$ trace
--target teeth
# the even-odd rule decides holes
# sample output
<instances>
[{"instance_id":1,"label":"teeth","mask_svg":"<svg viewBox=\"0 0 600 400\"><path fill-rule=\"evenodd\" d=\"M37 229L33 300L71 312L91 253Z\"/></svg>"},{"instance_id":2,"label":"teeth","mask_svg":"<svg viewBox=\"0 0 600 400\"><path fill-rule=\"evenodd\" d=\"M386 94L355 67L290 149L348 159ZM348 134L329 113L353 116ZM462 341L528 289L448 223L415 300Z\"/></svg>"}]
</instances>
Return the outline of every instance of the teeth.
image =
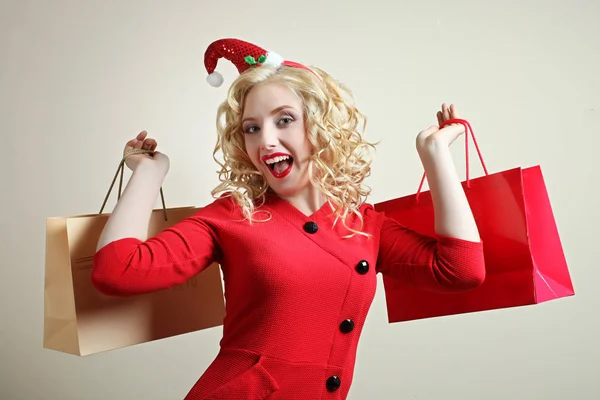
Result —
<instances>
[{"instance_id":1,"label":"teeth","mask_svg":"<svg viewBox=\"0 0 600 400\"><path fill-rule=\"evenodd\" d=\"M290 158L289 156L278 156L280 157L271 158L273 159L266 160L266 164L270 165L281 161L286 160Z\"/></svg>"}]
</instances>

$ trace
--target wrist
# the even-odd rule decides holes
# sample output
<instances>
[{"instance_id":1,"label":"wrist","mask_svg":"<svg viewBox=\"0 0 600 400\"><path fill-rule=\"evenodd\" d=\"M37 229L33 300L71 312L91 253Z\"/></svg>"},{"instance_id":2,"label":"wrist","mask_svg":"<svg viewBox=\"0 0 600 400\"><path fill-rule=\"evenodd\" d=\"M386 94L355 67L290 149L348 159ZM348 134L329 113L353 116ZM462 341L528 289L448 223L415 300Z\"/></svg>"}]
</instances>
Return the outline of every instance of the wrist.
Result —
<instances>
[{"instance_id":1,"label":"wrist","mask_svg":"<svg viewBox=\"0 0 600 400\"><path fill-rule=\"evenodd\" d=\"M133 172L133 174L140 175L149 176L162 182L166 175L168 171L168 166L164 166L152 160L141 160Z\"/></svg>"},{"instance_id":2,"label":"wrist","mask_svg":"<svg viewBox=\"0 0 600 400\"><path fill-rule=\"evenodd\" d=\"M417 149L418 154L425 168L434 167L438 165L448 166L453 165L453 161L450 149L447 144L441 144L434 141L430 141L430 142L420 146Z\"/></svg>"}]
</instances>

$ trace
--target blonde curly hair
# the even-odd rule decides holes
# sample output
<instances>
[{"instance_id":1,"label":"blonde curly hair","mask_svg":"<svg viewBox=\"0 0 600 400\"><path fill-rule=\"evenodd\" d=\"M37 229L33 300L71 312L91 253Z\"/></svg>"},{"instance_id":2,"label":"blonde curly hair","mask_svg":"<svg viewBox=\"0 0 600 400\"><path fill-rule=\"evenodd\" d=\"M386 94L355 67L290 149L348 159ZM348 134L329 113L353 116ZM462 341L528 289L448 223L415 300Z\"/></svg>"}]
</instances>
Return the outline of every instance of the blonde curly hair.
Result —
<instances>
[{"instance_id":1,"label":"blonde curly hair","mask_svg":"<svg viewBox=\"0 0 600 400\"><path fill-rule=\"evenodd\" d=\"M241 122L246 96L253 87L265 83L280 83L286 86L302 100L305 125L307 136L314 150L309 162L309 179L325 196L332 206L337 217L352 234L364 234L361 230L363 222L359 209L370 193L370 188L362 183L371 172L372 152L376 145L363 139L363 132L366 126L366 119L353 103L353 96L350 90L319 68L311 67L312 72L304 69L285 66L276 67L263 65L246 71L231 84L225 101L219 106L217 114L217 126L218 138L212 156L220 166L219 179L221 183L212 191L213 196L226 192L235 199L241 208L245 218L251 221L257 221L254 216L265 200L265 195L270 189L265 178L254 166L246 151ZM359 218L361 228L355 229L346 224L348 217L353 214ZM222 161L217 158L219 151L224 156Z\"/></svg>"}]
</instances>

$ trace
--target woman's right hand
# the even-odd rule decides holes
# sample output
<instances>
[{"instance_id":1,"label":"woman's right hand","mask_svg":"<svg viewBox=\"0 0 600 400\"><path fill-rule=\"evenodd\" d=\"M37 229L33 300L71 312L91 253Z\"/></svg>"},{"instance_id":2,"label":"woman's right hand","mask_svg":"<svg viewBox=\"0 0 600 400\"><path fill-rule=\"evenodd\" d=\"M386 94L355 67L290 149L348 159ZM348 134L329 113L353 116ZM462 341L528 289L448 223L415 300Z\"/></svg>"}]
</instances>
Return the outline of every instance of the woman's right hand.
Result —
<instances>
[{"instance_id":1,"label":"woman's right hand","mask_svg":"<svg viewBox=\"0 0 600 400\"><path fill-rule=\"evenodd\" d=\"M169 157L155 150L157 146L156 140L147 137L147 131L142 131L137 136L126 143L123 154L126 164L133 172L124 190L106 223L97 244L97 251L110 243L123 238L136 238L143 241L148 238L148 228L153 209L162 184L169 168ZM129 152L141 149L148 151L140 154Z\"/></svg>"},{"instance_id":2,"label":"woman's right hand","mask_svg":"<svg viewBox=\"0 0 600 400\"><path fill-rule=\"evenodd\" d=\"M157 140L147 137L147 132L144 130L139 133L135 138L127 142L122 155L127 156L125 162L128 168L134 171L141 165L150 165L157 168L158 172L162 173L166 175L169 169L170 163L169 158L164 154L155 150L157 146ZM154 152L151 154L146 153L126 155L133 149L142 149Z\"/></svg>"}]
</instances>

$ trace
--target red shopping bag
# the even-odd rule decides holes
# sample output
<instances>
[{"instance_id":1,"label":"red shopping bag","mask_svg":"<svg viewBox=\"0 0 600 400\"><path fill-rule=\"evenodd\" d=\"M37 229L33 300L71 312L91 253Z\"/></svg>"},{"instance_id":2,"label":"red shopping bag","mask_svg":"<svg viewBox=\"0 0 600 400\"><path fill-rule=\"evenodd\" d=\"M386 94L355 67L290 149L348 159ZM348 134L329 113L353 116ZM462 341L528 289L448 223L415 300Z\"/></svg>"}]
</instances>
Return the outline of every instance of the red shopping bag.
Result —
<instances>
[{"instance_id":1,"label":"red shopping bag","mask_svg":"<svg viewBox=\"0 0 600 400\"><path fill-rule=\"evenodd\" d=\"M389 322L397 322L529 305L574 295L574 290L543 176L540 166L513 169L489 174L469 123L464 120L449 120L465 124L465 147L467 162L466 180L462 184L477 224L484 247L486 278L481 286L471 291L459 293L437 293L409 286L395 279L384 276L383 281ZM416 194L378 203L374 207L405 226L423 234L434 235L434 212L430 191L420 191L425 178L425 174ZM486 175L473 179L469 178L468 136L470 132Z\"/></svg>"}]
</instances>

